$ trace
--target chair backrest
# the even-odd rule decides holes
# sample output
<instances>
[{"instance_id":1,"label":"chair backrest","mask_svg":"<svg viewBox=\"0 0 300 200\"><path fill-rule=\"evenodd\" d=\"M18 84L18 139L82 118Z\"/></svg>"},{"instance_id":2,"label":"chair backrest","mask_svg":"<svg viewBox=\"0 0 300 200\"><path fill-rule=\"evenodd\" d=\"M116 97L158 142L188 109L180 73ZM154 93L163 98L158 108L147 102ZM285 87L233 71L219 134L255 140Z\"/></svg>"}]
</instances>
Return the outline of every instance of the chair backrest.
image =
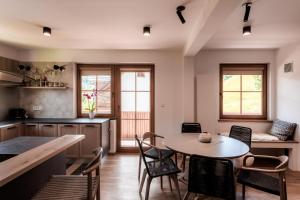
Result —
<instances>
[{"instance_id":1,"label":"chair backrest","mask_svg":"<svg viewBox=\"0 0 300 200\"><path fill-rule=\"evenodd\" d=\"M235 186L233 169L233 165L231 161L226 159L217 159L204 157L196 155L192 155L190 158L189 169L188 192L197 193L226 199L235 200Z\"/></svg>"},{"instance_id":2,"label":"chair backrest","mask_svg":"<svg viewBox=\"0 0 300 200\"><path fill-rule=\"evenodd\" d=\"M163 138L165 137L156 134L152 132L145 132L142 136L142 142L143 142L148 139L150 140L150 144L155 145L156 143L156 138Z\"/></svg>"},{"instance_id":3,"label":"chair backrest","mask_svg":"<svg viewBox=\"0 0 300 200\"><path fill-rule=\"evenodd\" d=\"M135 135L135 139L138 144L138 146L140 153L141 156L145 166L148 173L149 175L149 170L146 160L144 153L144 152L141 140L140 140L136 134Z\"/></svg>"},{"instance_id":4,"label":"chair backrest","mask_svg":"<svg viewBox=\"0 0 300 200\"><path fill-rule=\"evenodd\" d=\"M99 147L95 149L93 153L95 154L95 155L91 161L87 165L82 173L83 175L87 175L88 183L88 192L87 197L88 195L88 200L94 200L97 193L100 188L100 168L102 155L103 151L102 147ZM96 181L97 182L93 183L93 172L95 172L96 176L95 174Z\"/></svg>"},{"instance_id":5,"label":"chair backrest","mask_svg":"<svg viewBox=\"0 0 300 200\"><path fill-rule=\"evenodd\" d=\"M231 128L230 132L229 137L239 140L243 142L249 146L249 148L251 148L251 144L252 130L251 128L239 126L233 125Z\"/></svg>"}]
</instances>

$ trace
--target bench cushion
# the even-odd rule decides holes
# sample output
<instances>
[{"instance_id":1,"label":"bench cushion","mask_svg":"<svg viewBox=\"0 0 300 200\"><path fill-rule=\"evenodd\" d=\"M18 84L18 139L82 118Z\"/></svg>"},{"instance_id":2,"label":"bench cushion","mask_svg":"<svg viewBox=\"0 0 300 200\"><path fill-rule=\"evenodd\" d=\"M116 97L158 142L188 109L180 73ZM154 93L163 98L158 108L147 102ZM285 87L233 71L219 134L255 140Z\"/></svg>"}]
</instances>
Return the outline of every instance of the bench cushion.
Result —
<instances>
[{"instance_id":1,"label":"bench cushion","mask_svg":"<svg viewBox=\"0 0 300 200\"><path fill-rule=\"evenodd\" d=\"M273 135L266 133L252 133L252 141L279 141L279 138Z\"/></svg>"},{"instance_id":2,"label":"bench cushion","mask_svg":"<svg viewBox=\"0 0 300 200\"><path fill-rule=\"evenodd\" d=\"M274 136L279 137L277 138L284 141L287 140L287 139L292 137L295 131L296 124L280 120L275 120L273 123L272 127L269 133Z\"/></svg>"}]
</instances>

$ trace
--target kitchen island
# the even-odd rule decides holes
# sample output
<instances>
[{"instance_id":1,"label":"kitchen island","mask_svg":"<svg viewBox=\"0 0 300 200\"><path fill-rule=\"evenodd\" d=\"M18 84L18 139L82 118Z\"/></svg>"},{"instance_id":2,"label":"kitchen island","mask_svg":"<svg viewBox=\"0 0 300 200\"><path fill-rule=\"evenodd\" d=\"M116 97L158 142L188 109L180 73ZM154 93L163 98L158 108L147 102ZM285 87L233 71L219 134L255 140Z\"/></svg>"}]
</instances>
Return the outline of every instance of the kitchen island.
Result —
<instances>
[{"instance_id":1,"label":"kitchen island","mask_svg":"<svg viewBox=\"0 0 300 200\"><path fill-rule=\"evenodd\" d=\"M92 158L93 156L92 151L97 147L101 146L103 149L103 155L107 154L109 150L110 138L110 130L109 132L110 119L106 118L97 118L93 119L85 118L33 118L31 119L20 120L16 120L0 121L0 141L4 141L20 136L30 136L53 137L57 137L65 135L80 135L78 134L85 135L85 140L74 146L68 149L66 155L67 157L76 158Z\"/></svg>"},{"instance_id":2,"label":"kitchen island","mask_svg":"<svg viewBox=\"0 0 300 200\"><path fill-rule=\"evenodd\" d=\"M65 161L64 151L70 147L83 140L85 136L83 135L67 135L56 138L46 137L19 137L9 140L0 143L0 154L4 161L0 162L0 197L4 199L29 199L34 193L38 191L43 184L48 181L51 175L56 174L65 174Z\"/></svg>"}]
</instances>

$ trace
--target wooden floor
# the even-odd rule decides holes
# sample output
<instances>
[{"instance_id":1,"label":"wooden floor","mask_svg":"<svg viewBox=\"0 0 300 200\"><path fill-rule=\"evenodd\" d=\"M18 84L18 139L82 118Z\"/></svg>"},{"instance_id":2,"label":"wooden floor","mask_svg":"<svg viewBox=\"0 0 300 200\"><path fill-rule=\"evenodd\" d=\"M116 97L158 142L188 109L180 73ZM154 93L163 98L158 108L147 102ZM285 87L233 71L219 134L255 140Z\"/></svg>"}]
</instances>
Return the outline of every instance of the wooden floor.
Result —
<instances>
[{"instance_id":1,"label":"wooden floor","mask_svg":"<svg viewBox=\"0 0 300 200\"><path fill-rule=\"evenodd\" d=\"M138 163L138 155L122 154L118 154L116 155L110 155L106 157L103 161L101 175L101 200L140 200L144 199L145 187L141 196L139 195L138 190L139 184L137 179ZM160 184L159 179L153 181L151 185L150 192L149 200L169 200L178 199L175 189L171 192L166 178L164 178L164 188L162 191L160 188ZM288 189L288 200L300 200L300 172L288 172L287 177ZM279 200L279 196L272 195L262 192L253 189L247 188L246 199L249 200ZM180 182L181 192L181 196L183 197L188 187ZM242 199L240 194L241 189L239 185L237 187L237 200ZM204 199L208 200L213 198L204 197L198 199Z\"/></svg>"}]
</instances>

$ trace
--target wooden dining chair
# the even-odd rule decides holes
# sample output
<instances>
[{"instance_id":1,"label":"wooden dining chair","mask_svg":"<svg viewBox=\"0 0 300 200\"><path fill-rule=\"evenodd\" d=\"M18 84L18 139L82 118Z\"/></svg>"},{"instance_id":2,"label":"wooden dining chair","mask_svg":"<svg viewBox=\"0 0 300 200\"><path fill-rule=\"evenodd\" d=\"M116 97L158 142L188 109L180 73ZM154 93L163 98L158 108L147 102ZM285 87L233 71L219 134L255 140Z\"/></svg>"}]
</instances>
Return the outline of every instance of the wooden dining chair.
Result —
<instances>
[{"instance_id":1,"label":"wooden dining chair","mask_svg":"<svg viewBox=\"0 0 300 200\"><path fill-rule=\"evenodd\" d=\"M147 175L148 175L146 188L145 199L146 200L150 199L149 198L150 185L153 179L159 177L168 176L170 181L172 179L178 192L179 198L181 200L181 198L177 174L181 172L173 160L167 157L163 158L159 148L158 148L147 143L139 140L138 136L136 134L135 136L136 141L138 144L139 148L142 159L145 165L145 169L144 169L142 178L139 190L139 193L141 193L143 188L144 183ZM143 145L150 145L153 149L157 151L158 156L159 154L159 159L148 161L146 161L146 159L143 148Z\"/></svg>"},{"instance_id":2,"label":"wooden dining chair","mask_svg":"<svg viewBox=\"0 0 300 200\"><path fill-rule=\"evenodd\" d=\"M81 175L53 175L50 179L45 185L31 200L63 200L67 199L78 200L93 200L95 199L100 200L100 167L103 149L100 147L94 151L95 156L88 164L85 168ZM95 176L92 176L94 172Z\"/></svg>"},{"instance_id":3,"label":"wooden dining chair","mask_svg":"<svg viewBox=\"0 0 300 200\"><path fill-rule=\"evenodd\" d=\"M280 156L278 157L262 155L247 155L244 159L242 168L239 173L237 180L238 183L242 184L242 190L243 200L245 199L245 186L247 186L269 193L280 196L280 200L287 200L287 196L286 183L285 173L287 169L288 163L288 156ZM277 166L273 167L246 167L246 160L252 157L259 159L263 159L267 161L276 161L280 163Z\"/></svg>"},{"instance_id":4,"label":"wooden dining chair","mask_svg":"<svg viewBox=\"0 0 300 200\"><path fill-rule=\"evenodd\" d=\"M190 158L189 169L188 190L184 197L184 200L188 200L191 194L201 194L220 198L228 200L235 200L236 198L235 182L233 170L233 165L231 161L227 159L219 159L199 156L197 155L192 155Z\"/></svg>"},{"instance_id":5,"label":"wooden dining chair","mask_svg":"<svg viewBox=\"0 0 300 200\"><path fill-rule=\"evenodd\" d=\"M142 139L141 138L142 143L146 143L147 139L150 145L151 144L155 144L156 140L156 138L161 138L163 139L165 137L156 134L152 132L147 132L143 134ZM151 146L147 146L146 144L146 149L144 152L144 156L155 160L159 159L159 156L157 150ZM169 158L175 155L175 162L177 165L177 157L173 150L166 149L160 149L160 153L162 154L162 158ZM142 158L141 153L139 157L138 176L138 180L140 181L141 168ZM161 187L163 187L162 184Z\"/></svg>"}]
</instances>

